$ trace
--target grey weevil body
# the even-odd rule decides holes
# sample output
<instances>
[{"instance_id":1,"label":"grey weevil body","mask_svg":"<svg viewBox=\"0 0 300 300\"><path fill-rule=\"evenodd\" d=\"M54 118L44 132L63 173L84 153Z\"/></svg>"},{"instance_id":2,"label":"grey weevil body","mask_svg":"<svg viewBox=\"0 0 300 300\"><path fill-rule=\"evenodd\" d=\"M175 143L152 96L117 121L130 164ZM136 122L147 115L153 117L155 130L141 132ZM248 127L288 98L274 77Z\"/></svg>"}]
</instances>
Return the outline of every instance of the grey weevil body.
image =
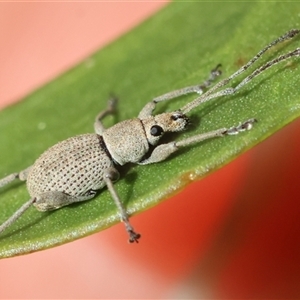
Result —
<instances>
[{"instance_id":1,"label":"grey weevil body","mask_svg":"<svg viewBox=\"0 0 300 300\"><path fill-rule=\"evenodd\" d=\"M107 109L97 115L94 127L96 134L85 134L72 137L53 146L43 153L32 166L18 173L13 173L0 180L0 187L5 185L16 179L27 180L27 188L31 198L0 226L0 234L15 221L33 204L40 211L53 210L72 203L88 200L94 197L97 191L106 186L117 206L122 220L129 235L129 242L138 242L140 234L136 233L130 223L127 213L113 184L120 177L116 165L122 166L127 163L135 163L144 165L163 161L178 149L212 138L233 135L252 128L256 120L252 118L230 128L222 128L206 133L196 135L180 141L174 141L164 144L159 144L161 137L167 132L182 132L189 124L189 119L186 114L199 105L212 99L236 93L242 87L264 71L274 65L289 58L300 56L300 47L294 50L269 61L256 69L235 87L219 89L227 84L233 79L245 71L269 49L277 44L292 38L300 32L295 28L275 40L264 48L246 64L229 77L221 81L205 92L215 78L220 75L219 64L211 73L209 79L201 85L192 86L173 91L158 97L147 103L136 118L120 122L107 129L103 127L101 121L106 115L115 112L115 101L110 101ZM170 100L189 93L199 93L198 97L177 111L152 115L157 103Z\"/></svg>"}]
</instances>

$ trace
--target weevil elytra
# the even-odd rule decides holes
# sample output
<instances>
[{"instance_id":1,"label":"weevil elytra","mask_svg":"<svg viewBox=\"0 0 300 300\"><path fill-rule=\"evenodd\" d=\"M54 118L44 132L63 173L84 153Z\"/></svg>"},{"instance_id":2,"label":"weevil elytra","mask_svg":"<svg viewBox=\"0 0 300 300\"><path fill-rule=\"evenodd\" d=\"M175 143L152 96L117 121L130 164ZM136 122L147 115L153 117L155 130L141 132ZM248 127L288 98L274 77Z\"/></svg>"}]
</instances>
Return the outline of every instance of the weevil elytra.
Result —
<instances>
[{"instance_id":1,"label":"weevil elytra","mask_svg":"<svg viewBox=\"0 0 300 300\"><path fill-rule=\"evenodd\" d=\"M204 140L229 135L233 135L252 128L256 120L252 118L230 128L222 128L209 132L197 135L178 141L174 141L164 144L159 142L162 136L168 132L182 132L189 124L188 113L201 104L218 97L234 94L254 78L272 66L291 58L300 56L300 48L279 56L258 67L235 87L221 88L227 85L233 79L245 71L257 61L267 50L280 43L292 38L298 34L300 30L293 29L269 44L255 55L250 61L230 76L208 89L216 77L220 75L219 65L212 71L209 78L203 84L179 89L155 98L144 106L137 118L122 121L107 129L102 125L101 121L105 116L114 112L115 108L115 101L110 101L107 109L97 115L94 126L95 134L85 134L72 137L53 146L44 152L35 162L32 166L18 173L13 173L0 180L0 188L16 179L27 181L27 188L31 198L0 226L0 233L13 223L33 204L40 211L53 210L75 202L85 201L93 198L98 190L106 186L117 206L121 219L124 223L129 236L129 242L138 242L140 234L135 232L129 221L129 217L113 184L120 176L115 166L122 166L127 163L133 163L144 165L163 161L176 151L183 147L198 143ZM197 97L177 111L152 115L157 103L170 100L189 93L198 93Z\"/></svg>"}]
</instances>

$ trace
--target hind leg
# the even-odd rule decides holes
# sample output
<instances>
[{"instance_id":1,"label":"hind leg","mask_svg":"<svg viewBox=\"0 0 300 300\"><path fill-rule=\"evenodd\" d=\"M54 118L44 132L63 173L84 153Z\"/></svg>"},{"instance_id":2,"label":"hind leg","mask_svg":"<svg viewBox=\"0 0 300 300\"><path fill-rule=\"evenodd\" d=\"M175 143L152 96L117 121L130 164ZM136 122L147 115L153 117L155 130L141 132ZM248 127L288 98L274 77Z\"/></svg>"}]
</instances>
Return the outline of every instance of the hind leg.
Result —
<instances>
[{"instance_id":1,"label":"hind leg","mask_svg":"<svg viewBox=\"0 0 300 300\"><path fill-rule=\"evenodd\" d=\"M71 196L65 193L58 191L54 191L46 192L36 197L36 201L33 203L37 210L41 211L45 211L54 210L67 205L77 202L85 201L91 199L95 196L96 192L97 191L90 190L86 195L82 196Z\"/></svg>"},{"instance_id":2,"label":"hind leg","mask_svg":"<svg viewBox=\"0 0 300 300\"><path fill-rule=\"evenodd\" d=\"M31 166L27 168L18 173L13 173L1 179L0 180L0 188L4 186L17 179L21 179L19 180L24 181L27 179L28 173L31 167Z\"/></svg>"},{"instance_id":3,"label":"hind leg","mask_svg":"<svg viewBox=\"0 0 300 300\"><path fill-rule=\"evenodd\" d=\"M13 215L0 225L0 233L2 233L5 229L11 225L33 204L37 210L42 211L47 211L57 209L63 206L69 205L70 204L76 202L84 201L93 198L96 192L92 190L87 193L87 195L76 197L71 196L66 194L62 192L53 191L44 193L42 195L32 198L22 205ZM9 176L13 177L14 173Z\"/></svg>"}]
</instances>

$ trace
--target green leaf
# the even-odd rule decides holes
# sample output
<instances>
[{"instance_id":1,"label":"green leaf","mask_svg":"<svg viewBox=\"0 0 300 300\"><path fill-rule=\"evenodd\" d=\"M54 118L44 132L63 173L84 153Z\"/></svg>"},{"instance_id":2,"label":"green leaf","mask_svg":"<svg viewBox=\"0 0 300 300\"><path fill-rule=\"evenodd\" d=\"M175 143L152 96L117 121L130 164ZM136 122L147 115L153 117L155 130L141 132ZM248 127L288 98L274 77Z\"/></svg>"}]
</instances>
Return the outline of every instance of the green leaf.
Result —
<instances>
[{"instance_id":1,"label":"green leaf","mask_svg":"<svg viewBox=\"0 0 300 300\"><path fill-rule=\"evenodd\" d=\"M0 117L0 151L1 155L0 172L1 177L23 169L32 164L41 153L56 142L74 135L93 131L93 121L96 113L104 108L111 92L120 97L118 115L105 119L105 125L110 126L116 122L136 116L143 106L154 97L180 87L201 83L218 63L222 63L223 77L230 75L268 43L292 28L299 26L298 3L205 3L173 3L143 24L68 72L35 92L21 102L2 111ZM220 167L298 117L300 113L299 68L299 59L293 59L287 62L277 65L255 79L236 95L221 98L204 104L190 113L193 123L191 129L175 137L179 139L227 126L231 126L253 117L259 121L251 131L234 136L207 141L180 151L164 162L147 166L134 166L125 170L126 175L116 183L116 187L129 212L135 214L155 205L181 189L190 182L203 177ZM32 207L0 236L0 257L6 257L28 253L65 243L101 230L119 222L117 210L108 192L105 188L95 199L63 208L53 212L41 213ZM16 181L0 190L0 222L4 221L29 198L25 184ZM299 46L299 37L268 52L262 61L266 61ZM156 111L173 110L194 99L196 95L190 95L160 105ZM234 86L245 76L234 81Z\"/></svg>"}]
</instances>

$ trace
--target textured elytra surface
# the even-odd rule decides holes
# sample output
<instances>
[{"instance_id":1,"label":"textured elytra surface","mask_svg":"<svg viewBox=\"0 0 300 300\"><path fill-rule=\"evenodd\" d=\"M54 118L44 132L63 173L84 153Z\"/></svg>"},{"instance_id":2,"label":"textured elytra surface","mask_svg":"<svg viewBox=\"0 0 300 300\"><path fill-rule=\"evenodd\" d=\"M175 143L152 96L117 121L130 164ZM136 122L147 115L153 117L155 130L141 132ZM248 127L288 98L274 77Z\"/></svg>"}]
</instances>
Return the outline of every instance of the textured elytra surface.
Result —
<instances>
[{"instance_id":1,"label":"textured elytra surface","mask_svg":"<svg viewBox=\"0 0 300 300\"><path fill-rule=\"evenodd\" d=\"M100 143L100 136L96 134L85 134L70 138L64 141L58 143L47 150L38 158L32 167L28 175L27 182L28 191L32 197L37 197L43 193L54 191L62 192L71 196L81 196L85 195L91 190L97 190L101 188L105 185L103 178L104 171L113 165L113 163Z\"/></svg>"}]
</instances>

